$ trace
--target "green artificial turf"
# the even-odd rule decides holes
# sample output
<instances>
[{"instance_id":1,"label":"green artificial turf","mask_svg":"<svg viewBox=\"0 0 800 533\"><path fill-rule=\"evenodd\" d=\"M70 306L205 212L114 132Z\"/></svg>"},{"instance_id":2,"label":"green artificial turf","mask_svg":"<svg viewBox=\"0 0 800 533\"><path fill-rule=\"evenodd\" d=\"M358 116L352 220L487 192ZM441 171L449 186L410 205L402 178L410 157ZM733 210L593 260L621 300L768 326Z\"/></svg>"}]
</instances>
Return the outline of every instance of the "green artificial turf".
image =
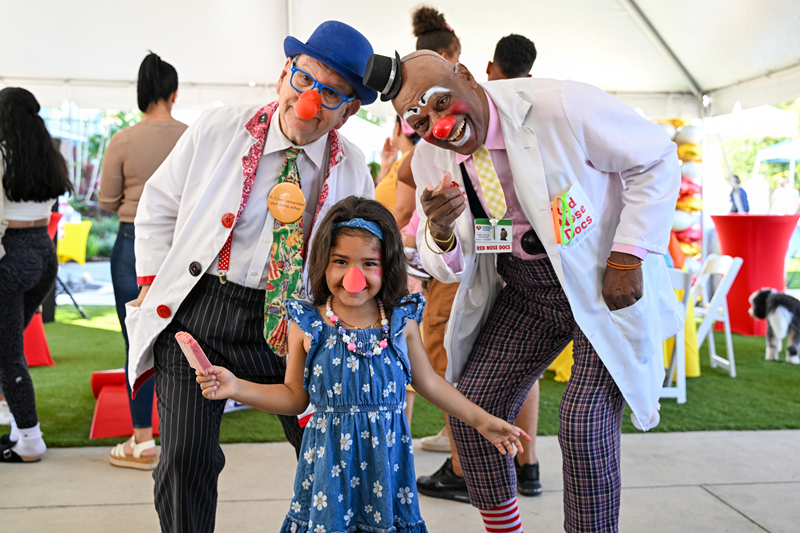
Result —
<instances>
[{"instance_id":1,"label":"green artificial turf","mask_svg":"<svg viewBox=\"0 0 800 533\"><path fill-rule=\"evenodd\" d=\"M687 403L679 406L674 399L662 399L661 423L653 432L721 430L800 429L800 366L764 361L764 338L733 335L738 377L732 380L722 369L710 369L705 345L700 351L701 377L687 380ZM90 321L83 320L71 306L59 306L56 312L56 322L45 325L49 344L56 366L32 368L39 416L48 446L56 447L83 446L107 446L125 439L92 440L88 438L95 402L90 385L90 372L118 368L124 363L124 344L119 329L114 308L110 306L86 306ZM276 416L253 410L244 410L223 415L221 442L260 442L285 440ZM541 382L539 435L555 435L558 428L558 406L566 384L555 382L549 371ZM437 433L442 425L441 412L417 394L412 427L413 437L420 437ZM624 432L635 432L627 410L622 424ZM717 333L717 347L725 347L722 335Z\"/></svg>"}]
</instances>

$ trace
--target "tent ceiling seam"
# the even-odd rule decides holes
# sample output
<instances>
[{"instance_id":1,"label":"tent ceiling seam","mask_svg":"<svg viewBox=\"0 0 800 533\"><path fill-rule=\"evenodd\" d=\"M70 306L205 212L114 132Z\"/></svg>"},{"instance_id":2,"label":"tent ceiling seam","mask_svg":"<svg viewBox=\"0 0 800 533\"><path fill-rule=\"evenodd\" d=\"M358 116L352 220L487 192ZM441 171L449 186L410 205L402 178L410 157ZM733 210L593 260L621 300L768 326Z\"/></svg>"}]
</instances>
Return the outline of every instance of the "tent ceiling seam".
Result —
<instances>
[{"instance_id":1,"label":"tent ceiling seam","mask_svg":"<svg viewBox=\"0 0 800 533\"><path fill-rule=\"evenodd\" d=\"M5 76L0 74L0 84L4 84L9 85L12 81L18 84L23 83L51 85L97 86L135 87L137 83L136 80L116 80L94 79L60 78L45 78ZM234 88L242 87L251 88L262 88L273 89L277 87L275 83L250 85L249 82L235 83L213 82L179 82L179 87L202 87L211 88L215 87Z\"/></svg>"},{"instance_id":2,"label":"tent ceiling seam","mask_svg":"<svg viewBox=\"0 0 800 533\"><path fill-rule=\"evenodd\" d=\"M688 81L692 88L694 96L701 97L704 93L703 89L663 38L639 7L634 0L618 0L629 13L636 23L653 42L659 50L669 58Z\"/></svg>"},{"instance_id":3,"label":"tent ceiling seam","mask_svg":"<svg viewBox=\"0 0 800 533\"><path fill-rule=\"evenodd\" d=\"M800 72L800 60L797 63L783 68L767 71L763 74L742 80L739 80L730 84L720 87L711 89L706 92L709 96L739 86L754 83L764 79L768 79L774 76L786 73L796 69Z\"/></svg>"}]
</instances>

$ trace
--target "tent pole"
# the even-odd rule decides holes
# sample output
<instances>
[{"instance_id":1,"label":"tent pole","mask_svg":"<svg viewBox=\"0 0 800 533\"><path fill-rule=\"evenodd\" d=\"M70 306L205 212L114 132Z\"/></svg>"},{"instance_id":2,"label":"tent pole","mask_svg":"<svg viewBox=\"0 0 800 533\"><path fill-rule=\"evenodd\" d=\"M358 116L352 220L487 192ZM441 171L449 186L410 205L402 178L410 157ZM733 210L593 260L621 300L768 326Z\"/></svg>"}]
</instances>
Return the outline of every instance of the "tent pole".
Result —
<instances>
[{"instance_id":1,"label":"tent pole","mask_svg":"<svg viewBox=\"0 0 800 533\"><path fill-rule=\"evenodd\" d=\"M286 0L287 25L287 36L294 36L294 19L293 4L293 0Z\"/></svg>"},{"instance_id":2,"label":"tent pole","mask_svg":"<svg viewBox=\"0 0 800 533\"><path fill-rule=\"evenodd\" d=\"M702 88L655 28L648 18L644 14L634 0L618 0L623 5L640 28L653 43L656 47L683 75L689 83L694 95L699 98L703 93Z\"/></svg>"},{"instance_id":3,"label":"tent pole","mask_svg":"<svg viewBox=\"0 0 800 533\"><path fill-rule=\"evenodd\" d=\"M789 166L789 179L793 189L797 189L795 182L796 163L794 146L797 144L797 138L796 136L792 138L792 150L790 151Z\"/></svg>"}]
</instances>

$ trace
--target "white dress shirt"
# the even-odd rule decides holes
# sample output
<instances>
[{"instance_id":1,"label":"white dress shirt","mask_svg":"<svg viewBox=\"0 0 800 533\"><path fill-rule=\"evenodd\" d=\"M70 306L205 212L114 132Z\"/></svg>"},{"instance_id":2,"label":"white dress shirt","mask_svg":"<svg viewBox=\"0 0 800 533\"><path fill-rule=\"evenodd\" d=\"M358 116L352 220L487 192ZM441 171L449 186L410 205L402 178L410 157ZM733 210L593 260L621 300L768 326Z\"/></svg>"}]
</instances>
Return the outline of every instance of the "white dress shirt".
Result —
<instances>
[{"instance_id":1,"label":"white dress shirt","mask_svg":"<svg viewBox=\"0 0 800 533\"><path fill-rule=\"evenodd\" d=\"M327 134L303 147L294 146L280 130L278 112L270 122L267 136L248 203L233 232L229 267L227 277L229 281L249 288L262 289L266 287L275 218L266 210L249 209L254 205L265 205L270 191L278 184L279 176L286 157L285 150L291 147L303 148L297 159L298 170L301 181L301 188L306 199L306 205L303 217L303 226L306 234L313 219L327 166L329 138ZM218 276L218 256L205 272Z\"/></svg>"}]
</instances>

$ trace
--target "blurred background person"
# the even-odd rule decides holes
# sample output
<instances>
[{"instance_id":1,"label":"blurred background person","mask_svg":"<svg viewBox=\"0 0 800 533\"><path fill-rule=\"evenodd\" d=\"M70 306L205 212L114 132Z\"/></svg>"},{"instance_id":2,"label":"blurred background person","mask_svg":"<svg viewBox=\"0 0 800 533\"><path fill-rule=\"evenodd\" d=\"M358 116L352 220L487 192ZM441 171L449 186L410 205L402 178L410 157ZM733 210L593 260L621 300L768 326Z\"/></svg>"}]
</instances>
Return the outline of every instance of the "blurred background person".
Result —
<instances>
[{"instance_id":1,"label":"blurred background person","mask_svg":"<svg viewBox=\"0 0 800 533\"><path fill-rule=\"evenodd\" d=\"M147 181L170 153L188 126L172 118L171 111L177 97L178 75L175 68L152 52L143 59L139 69L137 85L137 102L142 114L142 120L134 126L124 129L113 136L106 151L99 193L99 203L102 209L119 213L119 230L111 257L111 274L117 312L126 348L125 368L127 368L129 343L125 320L126 314L125 303L136 300L139 293L136 276L134 247L135 239L134 221L140 197ZM156 445L153 438L152 417L154 390L154 378L150 377L138 392L135 399L131 398L130 386L127 379L129 406L135 435L112 449L109 456L112 465L152 471L157 465Z\"/></svg>"},{"instance_id":2,"label":"blurred background person","mask_svg":"<svg viewBox=\"0 0 800 533\"><path fill-rule=\"evenodd\" d=\"M447 367L447 354L443 344L445 326L449 318L453 300L458 288L458 283L446 284L432 278L427 281L425 294L427 302L424 312L421 326L423 342L434 369L443 378ZM431 50L441 55L449 62L455 65L459 59L461 51L461 44L453 29L447 23L443 15L433 8L422 6L413 11L412 16L413 35L417 37L416 50ZM438 435L423 438L421 445L423 449L430 451L450 451L450 444L448 427L447 423ZM398 166L398 179L400 183L409 185L416 190L411 171L413 148ZM411 385L407 389L405 412L410 424L412 420L415 394ZM419 218L412 213L410 228L413 232L413 236L404 237L406 246L415 246L416 229ZM413 195L410 202L412 211L416 211L416 201ZM411 257L412 264L421 269L420 261ZM418 278L412 273L413 279ZM466 494L466 484L463 490Z\"/></svg>"},{"instance_id":3,"label":"blurred background person","mask_svg":"<svg viewBox=\"0 0 800 533\"><path fill-rule=\"evenodd\" d=\"M24 332L39 306L53 287L57 274L58 264L55 245L47 232L52 207L58 196L72 190L65 161L56 148L39 114L40 106L35 97L26 89L10 87L0 90L0 173L3 191L0 197L0 322L0 381L11 415L11 434L0 437L0 463L38 462L46 450L37 414L34 389L24 352Z\"/></svg>"},{"instance_id":4,"label":"blurred background person","mask_svg":"<svg viewBox=\"0 0 800 533\"><path fill-rule=\"evenodd\" d=\"M731 179L731 185L732 189L730 198L732 205L730 213L748 213L750 209L746 191L742 188L740 179L737 175L733 175Z\"/></svg>"},{"instance_id":5,"label":"blurred background person","mask_svg":"<svg viewBox=\"0 0 800 533\"><path fill-rule=\"evenodd\" d=\"M417 481L419 492L429 496L469 503L469 497L457 451L449 436L449 420L445 416L446 426L439 435L422 439L421 448L436 451L449 451L451 455L437 472L430 476L420 476ZM543 491L539 479L539 467L535 444L538 425L540 387L537 379L529 392L515 423L529 434L532 440L524 447L525 451L515 458L518 492L525 496L537 496ZM533 42L521 35L511 34L498 41L493 58L488 64L486 72L490 81L531 76L530 71L536 58L537 52ZM436 336L435 341L443 344L445 324L449 317L455 292L454 289L445 314L437 313L434 328L438 328L441 322L441 331L434 329ZM438 284L448 288L454 284L446 285L434 279L429 282L429 286ZM445 352L445 370L447 361Z\"/></svg>"},{"instance_id":6,"label":"blurred background person","mask_svg":"<svg viewBox=\"0 0 800 533\"><path fill-rule=\"evenodd\" d=\"M785 215L791 215L797 213L800 203L800 194L791 185L789 178L781 178L778 186L774 192L771 199L771 206L769 212L770 214Z\"/></svg>"},{"instance_id":7,"label":"blurred background person","mask_svg":"<svg viewBox=\"0 0 800 533\"><path fill-rule=\"evenodd\" d=\"M396 124L391 137L386 139L382 153L383 162L379 176L383 175L375 188L375 199L387 208L393 214L398 226L402 229L408 224L415 209L415 188L398 181L398 169L420 138L416 132L397 115ZM401 155L400 159L397 158L398 151Z\"/></svg>"}]
</instances>

